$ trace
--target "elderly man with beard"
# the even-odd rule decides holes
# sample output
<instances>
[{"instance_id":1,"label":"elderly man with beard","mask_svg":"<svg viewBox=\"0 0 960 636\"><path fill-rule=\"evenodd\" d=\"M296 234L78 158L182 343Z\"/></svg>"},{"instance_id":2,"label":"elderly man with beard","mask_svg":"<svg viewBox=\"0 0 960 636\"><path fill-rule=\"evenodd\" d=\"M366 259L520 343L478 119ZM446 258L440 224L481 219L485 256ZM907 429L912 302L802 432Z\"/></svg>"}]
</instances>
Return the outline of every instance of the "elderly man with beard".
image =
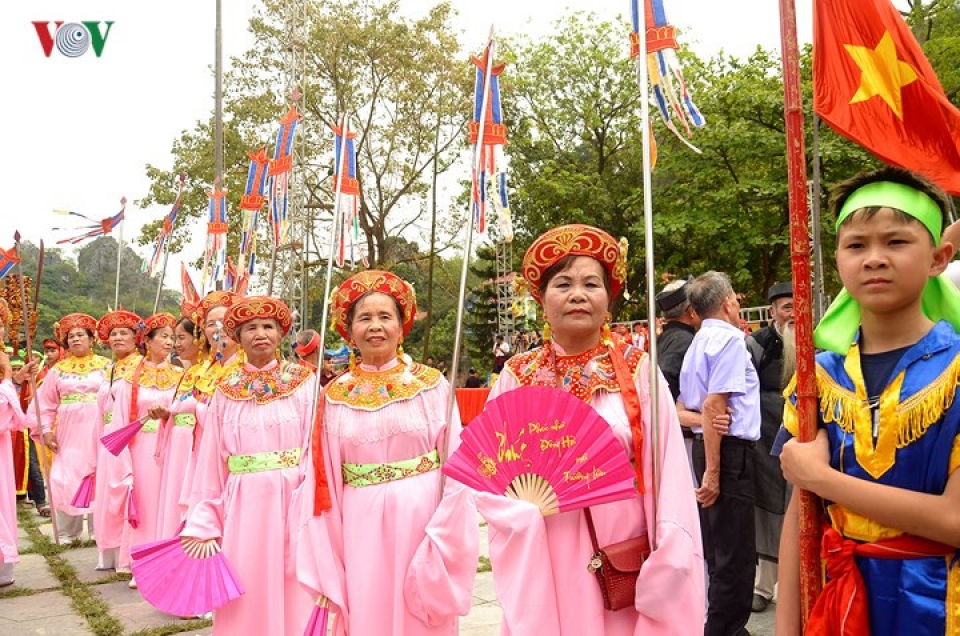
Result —
<instances>
[{"instance_id":1,"label":"elderly man with beard","mask_svg":"<svg viewBox=\"0 0 960 636\"><path fill-rule=\"evenodd\" d=\"M784 335L792 337L794 318L793 288L791 282L779 282L770 287L768 295L771 324L748 337L748 348L752 353L760 384L761 420L761 436L755 449L755 518L758 565L752 604L752 612L763 612L773 598L778 576L778 553L781 530L790 493L777 457L770 456L770 449L781 426L784 403L782 372L784 352Z\"/></svg>"}]
</instances>

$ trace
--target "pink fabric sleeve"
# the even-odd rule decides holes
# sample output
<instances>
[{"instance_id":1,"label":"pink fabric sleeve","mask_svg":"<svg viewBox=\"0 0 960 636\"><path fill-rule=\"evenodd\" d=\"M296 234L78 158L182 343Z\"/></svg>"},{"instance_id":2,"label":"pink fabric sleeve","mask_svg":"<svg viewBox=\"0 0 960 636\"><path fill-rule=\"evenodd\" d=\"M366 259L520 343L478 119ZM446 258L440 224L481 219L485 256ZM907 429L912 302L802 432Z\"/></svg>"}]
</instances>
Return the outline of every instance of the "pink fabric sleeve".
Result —
<instances>
[{"instance_id":1,"label":"pink fabric sleeve","mask_svg":"<svg viewBox=\"0 0 960 636\"><path fill-rule=\"evenodd\" d=\"M7 380L0 382L0 433L19 431L27 427L27 419L22 410L17 392L12 380Z\"/></svg>"},{"instance_id":2,"label":"pink fabric sleeve","mask_svg":"<svg viewBox=\"0 0 960 636\"><path fill-rule=\"evenodd\" d=\"M131 492L134 488L132 458L128 447L122 450L116 457L107 451L105 460L107 464L101 470L101 474L105 474L108 482L106 508L109 515L125 516L127 503ZM104 434L112 432L126 425L130 415L129 410L132 387L131 383L125 380L117 379L109 390L109 397L104 401L110 408L112 419L110 423L103 426Z\"/></svg>"},{"instance_id":3,"label":"pink fabric sleeve","mask_svg":"<svg viewBox=\"0 0 960 636\"><path fill-rule=\"evenodd\" d=\"M221 431L223 424L223 397L216 393L206 415L209 419L201 441L191 496L195 506L189 515L180 536L196 538L202 540L221 538L223 531L223 493L226 482L227 474L225 455L221 446Z\"/></svg>"},{"instance_id":4,"label":"pink fabric sleeve","mask_svg":"<svg viewBox=\"0 0 960 636\"><path fill-rule=\"evenodd\" d=\"M425 529L426 535L411 560L404 582L404 596L409 612L430 626L439 626L453 615L466 616L471 608L473 587L479 556L479 526L473 492L453 479L445 479L443 497L439 506ZM436 447L440 448L446 438L448 458L460 444L461 425L458 409L454 406L447 436L447 426L441 425L445 421L450 389L444 378L431 396L431 418L440 424Z\"/></svg>"},{"instance_id":5,"label":"pink fabric sleeve","mask_svg":"<svg viewBox=\"0 0 960 636\"><path fill-rule=\"evenodd\" d=\"M342 515L341 506L344 485L342 480L340 442L339 438L323 430L323 444L325 467L330 490L331 508L318 517L313 515L315 480L311 445L307 443L307 459L304 463L305 476L301 488L301 519L297 543L297 578L314 597L326 596L337 609L343 624L347 624L346 585ZM332 406L327 402L324 409L329 410Z\"/></svg>"},{"instance_id":6,"label":"pink fabric sleeve","mask_svg":"<svg viewBox=\"0 0 960 636\"><path fill-rule=\"evenodd\" d=\"M703 557L699 518L678 416L666 381L658 370L658 394L660 478L660 497L656 498L653 492L653 437L651 429L651 404L649 388L649 358L639 368L637 383L645 426L643 467L645 483L650 487L642 499L646 519L656 519L655 524L648 523L648 528L656 527L656 534L653 552L644 564L637 582L635 606L640 615L633 633L638 636L651 633L682 636L703 632L705 595Z\"/></svg>"},{"instance_id":7,"label":"pink fabric sleeve","mask_svg":"<svg viewBox=\"0 0 960 636\"><path fill-rule=\"evenodd\" d=\"M42 442L42 435L52 431L55 423L60 401L59 387L60 379L59 371L55 368L50 370L45 380L38 389L36 398L28 405L28 417L30 421L31 435L36 441ZM36 411L39 411L41 431L36 431Z\"/></svg>"},{"instance_id":8,"label":"pink fabric sleeve","mask_svg":"<svg viewBox=\"0 0 960 636\"><path fill-rule=\"evenodd\" d=\"M539 508L529 503L479 491L475 496L478 511L488 523L488 542L495 587L503 612L504 633L517 634L561 634L555 587L554 577L547 539L545 522ZM520 386L515 378L506 367L489 393L488 401Z\"/></svg>"},{"instance_id":9,"label":"pink fabric sleeve","mask_svg":"<svg viewBox=\"0 0 960 636\"><path fill-rule=\"evenodd\" d=\"M489 550L496 592L502 606L504 633L515 634L560 634L559 613L545 524L539 508L530 503L488 493L477 492L476 499L478 511L488 523Z\"/></svg>"}]
</instances>

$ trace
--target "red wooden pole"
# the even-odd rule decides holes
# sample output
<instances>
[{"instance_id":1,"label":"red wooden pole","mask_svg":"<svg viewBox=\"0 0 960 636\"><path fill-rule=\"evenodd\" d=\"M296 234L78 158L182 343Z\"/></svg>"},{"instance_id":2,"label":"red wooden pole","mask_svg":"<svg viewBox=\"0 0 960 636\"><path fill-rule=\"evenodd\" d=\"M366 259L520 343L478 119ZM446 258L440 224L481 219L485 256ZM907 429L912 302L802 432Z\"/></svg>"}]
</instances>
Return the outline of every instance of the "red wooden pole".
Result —
<instances>
[{"instance_id":1,"label":"red wooden pole","mask_svg":"<svg viewBox=\"0 0 960 636\"><path fill-rule=\"evenodd\" d=\"M797 363L797 405L800 441L813 441L817 432L817 409L813 336L811 272L804 133L795 6L794 0L780 0L780 9L787 151L792 279L794 294L796 351ZM800 545L801 605L802 618L804 625L820 591L821 579L819 554L821 532L818 500L812 492L800 491Z\"/></svg>"}]
</instances>

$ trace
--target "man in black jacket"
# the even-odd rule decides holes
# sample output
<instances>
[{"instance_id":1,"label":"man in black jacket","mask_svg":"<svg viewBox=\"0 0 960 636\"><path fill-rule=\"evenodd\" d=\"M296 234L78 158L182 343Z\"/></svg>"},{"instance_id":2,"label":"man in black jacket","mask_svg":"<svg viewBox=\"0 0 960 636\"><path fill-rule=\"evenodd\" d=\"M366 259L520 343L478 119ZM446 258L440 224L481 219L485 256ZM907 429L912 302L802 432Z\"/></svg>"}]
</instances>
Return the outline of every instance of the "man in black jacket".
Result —
<instances>
[{"instance_id":1,"label":"man in black jacket","mask_svg":"<svg viewBox=\"0 0 960 636\"><path fill-rule=\"evenodd\" d=\"M668 384L675 402L680 394L679 381L680 372L684 356L700 324L700 319L687 300L684 287L692 278L688 277L683 279L677 279L666 286L656 297L657 305L665 321L662 332L658 337L657 344L658 365ZM685 436L689 433L689 429L684 429Z\"/></svg>"},{"instance_id":2,"label":"man in black jacket","mask_svg":"<svg viewBox=\"0 0 960 636\"><path fill-rule=\"evenodd\" d=\"M748 342L748 350L754 352L754 362L759 378L761 406L761 437L755 448L755 510L757 554L759 561L752 608L755 613L764 611L772 599L777 578L777 562L780 534L789 493L777 458L770 455L770 449L781 426L784 401L782 395L784 384L782 376L784 343L783 338L785 332L792 332L794 320L793 289L790 281L773 284L768 293L771 320L769 326L758 330L750 336L756 344Z\"/></svg>"}]
</instances>

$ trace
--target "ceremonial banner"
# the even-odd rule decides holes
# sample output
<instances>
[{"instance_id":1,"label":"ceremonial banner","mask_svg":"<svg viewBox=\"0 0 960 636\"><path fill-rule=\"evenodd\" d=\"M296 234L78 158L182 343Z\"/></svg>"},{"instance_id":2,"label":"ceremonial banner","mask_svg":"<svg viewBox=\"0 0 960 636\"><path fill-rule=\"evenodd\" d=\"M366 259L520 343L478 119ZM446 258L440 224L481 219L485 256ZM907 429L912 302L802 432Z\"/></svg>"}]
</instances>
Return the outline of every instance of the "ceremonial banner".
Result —
<instances>
[{"instance_id":1,"label":"ceremonial banner","mask_svg":"<svg viewBox=\"0 0 960 636\"><path fill-rule=\"evenodd\" d=\"M839 134L863 146L886 163L920 173L948 192L960 195L960 111L951 104L914 36L896 8L887 0L816 0L814 10L814 96L816 112Z\"/></svg>"}]
</instances>

